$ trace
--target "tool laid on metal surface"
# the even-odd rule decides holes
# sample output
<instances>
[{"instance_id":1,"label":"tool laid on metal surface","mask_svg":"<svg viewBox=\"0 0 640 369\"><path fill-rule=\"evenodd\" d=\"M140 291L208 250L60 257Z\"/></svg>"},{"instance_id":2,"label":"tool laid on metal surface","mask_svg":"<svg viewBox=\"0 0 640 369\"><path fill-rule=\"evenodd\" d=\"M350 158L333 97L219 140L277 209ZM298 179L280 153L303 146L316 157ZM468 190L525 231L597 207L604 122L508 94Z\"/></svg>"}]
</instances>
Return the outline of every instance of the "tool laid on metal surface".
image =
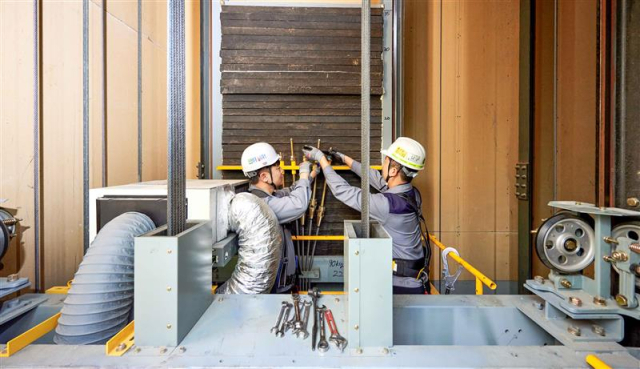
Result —
<instances>
[{"instance_id":1,"label":"tool laid on metal surface","mask_svg":"<svg viewBox=\"0 0 640 369\"><path fill-rule=\"evenodd\" d=\"M318 289L314 287L314 288L308 291L308 295L311 296L313 306L313 310L314 318L312 330L312 350L315 351L317 339L318 325L318 300L321 295Z\"/></svg>"},{"instance_id":2,"label":"tool laid on metal surface","mask_svg":"<svg viewBox=\"0 0 640 369\"><path fill-rule=\"evenodd\" d=\"M295 333L298 338L306 339L309 335L307 327L308 327L308 322L312 303L308 301L304 301L303 304L304 309L303 318L302 324L300 329Z\"/></svg>"},{"instance_id":3,"label":"tool laid on metal surface","mask_svg":"<svg viewBox=\"0 0 640 369\"><path fill-rule=\"evenodd\" d=\"M286 321L287 321L291 310L292 304L291 304L287 302L282 302L287 305L283 305L285 309L284 315L279 327L275 333L276 337L282 337L284 336L285 328Z\"/></svg>"},{"instance_id":4,"label":"tool laid on metal surface","mask_svg":"<svg viewBox=\"0 0 640 369\"><path fill-rule=\"evenodd\" d=\"M443 263L442 275L445 282L445 294L450 294L450 292L455 290L455 283L459 277L463 270L462 266L458 265L457 271L453 274L449 273L448 257L449 253L453 253L459 256L458 252L454 247L449 247L442 251L442 265Z\"/></svg>"},{"instance_id":5,"label":"tool laid on metal surface","mask_svg":"<svg viewBox=\"0 0 640 369\"><path fill-rule=\"evenodd\" d=\"M288 304L287 302L283 301L282 304L280 312L278 316L275 324L271 329L271 333L276 334L279 330L283 318Z\"/></svg>"},{"instance_id":6,"label":"tool laid on metal surface","mask_svg":"<svg viewBox=\"0 0 640 369\"><path fill-rule=\"evenodd\" d=\"M336 325L335 320L330 309L326 309L324 313L330 330L331 334L329 341L333 342L336 346L339 349L343 352L349 342L343 337L339 333Z\"/></svg>"},{"instance_id":7,"label":"tool laid on metal surface","mask_svg":"<svg viewBox=\"0 0 640 369\"><path fill-rule=\"evenodd\" d=\"M320 333L320 339L318 343L317 347L320 352L325 352L329 350L329 345L326 339L324 318L325 320L325 312L327 309L325 305L322 305L318 310L319 329Z\"/></svg>"}]
</instances>

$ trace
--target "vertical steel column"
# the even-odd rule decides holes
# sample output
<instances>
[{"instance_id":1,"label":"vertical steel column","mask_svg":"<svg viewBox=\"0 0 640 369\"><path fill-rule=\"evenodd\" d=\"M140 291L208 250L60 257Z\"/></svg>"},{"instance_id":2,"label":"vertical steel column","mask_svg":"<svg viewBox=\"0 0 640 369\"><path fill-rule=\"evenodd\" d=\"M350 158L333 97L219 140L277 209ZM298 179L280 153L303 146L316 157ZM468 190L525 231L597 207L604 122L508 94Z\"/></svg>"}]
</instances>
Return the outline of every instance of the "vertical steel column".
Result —
<instances>
[{"instance_id":1,"label":"vertical steel column","mask_svg":"<svg viewBox=\"0 0 640 369\"><path fill-rule=\"evenodd\" d=\"M520 39L519 62L520 66L519 87L519 147L518 162L526 165L527 169L533 167L533 158L531 153L532 147L531 139L533 138L532 130L533 122L533 97L531 89L534 84L534 70L533 63L534 57L535 11L531 0L522 0L520 4ZM524 293L524 283L530 278L532 268L531 261L532 257L531 238L531 198L518 199L518 279L519 293ZM533 171L529 170L527 176L531 176ZM528 183L533 183L531 177Z\"/></svg>"},{"instance_id":2,"label":"vertical steel column","mask_svg":"<svg viewBox=\"0 0 640 369\"><path fill-rule=\"evenodd\" d=\"M83 241L85 254L89 246L89 160L90 162L89 153L89 0L83 0Z\"/></svg>"},{"instance_id":3,"label":"vertical steel column","mask_svg":"<svg viewBox=\"0 0 640 369\"><path fill-rule=\"evenodd\" d=\"M142 0L138 0L137 5L138 10L137 19L138 34L137 35L137 76L138 80L137 91L137 99L138 103L137 110L138 138L138 156L137 158L138 182L142 182L142 130L143 132L142 123Z\"/></svg>"},{"instance_id":4,"label":"vertical steel column","mask_svg":"<svg viewBox=\"0 0 640 369\"><path fill-rule=\"evenodd\" d=\"M101 183L102 187L107 187L107 181L108 170L107 165L107 86L107 64L106 21L107 12L106 9L106 0L102 0L101 18L101 44L102 54L101 77L102 82L101 99L102 103L101 122L101 135L102 141L101 160L102 164Z\"/></svg>"},{"instance_id":5,"label":"vertical steel column","mask_svg":"<svg viewBox=\"0 0 640 369\"><path fill-rule=\"evenodd\" d=\"M211 160L211 107L210 96L211 86L210 82L211 76L210 70L211 66L211 58L210 54L211 48L211 3L208 1L201 1L200 18L200 57L201 75L200 79L201 91L201 141L200 164L202 169L199 170L202 179L210 179L212 163Z\"/></svg>"},{"instance_id":6,"label":"vertical steel column","mask_svg":"<svg viewBox=\"0 0 640 369\"><path fill-rule=\"evenodd\" d=\"M167 23L168 37L167 70L168 92L167 103L168 139L168 172L167 189L168 197L167 222L168 226L167 235L174 236L184 231L186 222L185 149L185 121L186 117L185 102L185 0L169 0L167 4Z\"/></svg>"},{"instance_id":7,"label":"vertical steel column","mask_svg":"<svg viewBox=\"0 0 640 369\"><path fill-rule=\"evenodd\" d=\"M615 85L615 184L614 188L615 196L615 206L638 211L640 207L640 152L637 148L637 144L640 139L640 105L636 102L640 101L640 74L636 71L640 62L640 8L637 1L621 0L617 2L615 29L615 67L617 71Z\"/></svg>"},{"instance_id":8,"label":"vertical steel column","mask_svg":"<svg viewBox=\"0 0 640 369\"><path fill-rule=\"evenodd\" d=\"M553 196L552 198L555 202L558 198L557 192L558 188L558 55L559 29L558 25L559 5L559 0L554 0L554 22L553 51L553 131Z\"/></svg>"},{"instance_id":9,"label":"vertical steel column","mask_svg":"<svg viewBox=\"0 0 640 369\"><path fill-rule=\"evenodd\" d=\"M394 0L393 5L393 56L393 67L394 71L393 75L394 117L394 132L395 138L403 136L404 118L404 79L403 56L403 22L404 4L403 0Z\"/></svg>"},{"instance_id":10,"label":"vertical steel column","mask_svg":"<svg viewBox=\"0 0 640 369\"><path fill-rule=\"evenodd\" d=\"M614 154L612 148L613 127L612 110L612 95L615 76L615 63L612 63L612 30L615 24L614 13L612 9L615 3L605 0L600 0L598 4L599 19L598 24L598 78L599 82L597 88L598 103L597 107L598 117L598 125L597 178L597 191L596 202L598 206L612 206L614 198L613 193L614 164L613 166Z\"/></svg>"},{"instance_id":11,"label":"vertical steel column","mask_svg":"<svg viewBox=\"0 0 640 369\"><path fill-rule=\"evenodd\" d=\"M362 101L361 106L361 151L362 167L365 173L362 177L361 187L362 223L362 238L369 238L370 229L369 210L369 177L366 173L370 167L370 0L362 0L361 19L361 97Z\"/></svg>"},{"instance_id":12,"label":"vertical steel column","mask_svg":"<svg viewBox=\"0 0 640 369\"><path fill-rule=\"evenodd\" d=\"M40 11L39 4L40 0L34 0L34 9L33 13L34 19L34 77L33 93L34 101L33 110L34 120L33 124L34 138L34 152L33 156L34 168L34 236L35 274L35 291L39 292L41 287L40 272L40 183L40 134L41 130L40 119L40 68Z\"/></svg>"}]
</instances>

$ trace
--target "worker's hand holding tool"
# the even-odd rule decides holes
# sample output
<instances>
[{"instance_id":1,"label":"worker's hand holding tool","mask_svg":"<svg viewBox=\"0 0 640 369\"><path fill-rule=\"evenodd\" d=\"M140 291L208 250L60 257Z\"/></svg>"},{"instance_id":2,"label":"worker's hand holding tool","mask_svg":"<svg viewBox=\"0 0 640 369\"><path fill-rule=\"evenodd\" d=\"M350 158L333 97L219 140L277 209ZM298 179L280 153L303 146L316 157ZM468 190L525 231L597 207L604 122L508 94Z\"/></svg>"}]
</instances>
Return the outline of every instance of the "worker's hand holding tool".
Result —
<instances>
[{"instance_id":1,"label":"worker's hand holding tool","mask_svg":"<svg viewBox=\"0 0 640 369\"><path fill-rule=\"evenodd\" d=\"M320 161L325 155L324 153L317 148L312 146L306 145L303 148L303 153L305 157L309 160Z\"/></svg>"},{"instance_id":2,"label":"worker's hand holding tool","mask_svg":"<svg viewBox=\"0 0 640 369\"><path fill-rule=\"evenodd\" d=\"M345 154L341 153L332 147L329 150L329 154L330 154L332 158L334 163L339 164L345 164Z\"/></svg>"},{"instance_id":3,"label":"worker's hand holding tool","mask_svg":"<svg viewBox=\"0 0 640 369\"><path fill-rule=\"evenodd\" d=\"M307 161L300 163L299 168L300 178L304 179L308 178L311 171L311 166L312 166L311 162Z\"/></svg>"}]
</instances>

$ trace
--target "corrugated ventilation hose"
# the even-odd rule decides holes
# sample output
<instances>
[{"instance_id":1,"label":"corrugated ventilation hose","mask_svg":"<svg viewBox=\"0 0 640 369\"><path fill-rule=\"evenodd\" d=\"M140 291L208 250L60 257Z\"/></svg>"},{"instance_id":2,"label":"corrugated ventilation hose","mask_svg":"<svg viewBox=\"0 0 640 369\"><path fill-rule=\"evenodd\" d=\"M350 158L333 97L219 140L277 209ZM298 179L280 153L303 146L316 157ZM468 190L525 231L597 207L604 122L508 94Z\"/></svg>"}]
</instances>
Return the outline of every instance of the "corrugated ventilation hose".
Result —
<instances>
[{"instance_id":1,"label":"corrugated ventilation hose","mask_svg":"<svg viewBox=\"0 0 640 369\"><path fill-rule=\"evenodd\" d=\"M74 277L73 282L63 306L54 338L54 343L76 345L104 343L123 328L130 320L132 313L134 289L134 238L155 229L155 225L149 217L141 213L129 212L121 215L109 222L98 234L85 255Z\"/></svg>"}]
</instances>

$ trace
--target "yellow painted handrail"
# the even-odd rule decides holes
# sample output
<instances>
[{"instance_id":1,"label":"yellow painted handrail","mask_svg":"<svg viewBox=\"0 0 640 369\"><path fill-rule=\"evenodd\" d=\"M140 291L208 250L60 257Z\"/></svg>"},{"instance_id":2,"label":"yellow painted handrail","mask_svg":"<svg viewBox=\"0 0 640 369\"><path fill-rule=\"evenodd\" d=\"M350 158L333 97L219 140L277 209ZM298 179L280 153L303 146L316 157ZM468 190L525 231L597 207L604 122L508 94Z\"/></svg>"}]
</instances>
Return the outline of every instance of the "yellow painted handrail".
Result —
<instances>
[{"instance_id":1,"label":"yellow painted handrail","mask_svg":"<svg viewBox=\"0 0 640 369\"><path fill-rule=\"evenodd\" d=\"M492 290L495 290L497 287L496 283L494 282L463 259L454 253L449 253L448 255L457 262L462 265L464 269L471 273L476 279L476 294L482 294L482 288L481 283L487 286ZM430 235L430 239L442 250L446 249L446 246L441 243L434 235ZM478 291L478 287L480 287L480 291Z\"/></svg>"},{"instance_id":2,"label":"yellow painted handrail","mask_svg":"<svg viewBox=\"0 0 640 369\"><path fill-rule=\"evenodd\" d=\"M586 361L589 365L595 369L611 369L611 367L605 363L600 359L596 356L592 354L590 354L586 356Z\"/></svg>"},{"instance_id":3,"label":"yellow painted handrail","mask_svg":"<svg viewBox=\"0 0 640 369\"><path fill-rule=\"evenodd\" d=\"M242 167L238 165L221 165L216 167L216 170L225 171L238 171L242 170ZM286 165L281 167L283 170L288 171L295 170L293 171L299 170L299 166L295 165ZM338 166L331 166L335 170L350 170L349 166L343 165ZM371 168L377 170L381 170L383 166L379 165L372 165Z\"/></svg>"},{"instance_id":4,"label":"yellow painted handrail","mask_svg":"<svg viewBox=\"0 0 640 369\"><path fill-rule=\"evenodd\" d=\"M494 291L497 287L496 283L494 282L463 259L454 253L449 253L449 255L465 269L471 273L476 279L476 295L483 295L483 284L487 286ZM315 241L313 240L326 241L341 241L346 238L343 236L292 236L293 240L308 240ZM431 240L441 249L443 250L447 247L441 243L435 236L430 235Z\"/></svg>"},{"instance_id":5,"label":"yellow painted handrail","mask_svg":"<svg viewBox=\"0 0 640 369\"><path fill-rule=\"evenodd\" d=\"M51 331L57 326L61 313L58 313L14 338L7 343L5 348L0 353L0 357L9 357L11 356L25 347L39 339Z\"/></svg>"}]
</instances>

